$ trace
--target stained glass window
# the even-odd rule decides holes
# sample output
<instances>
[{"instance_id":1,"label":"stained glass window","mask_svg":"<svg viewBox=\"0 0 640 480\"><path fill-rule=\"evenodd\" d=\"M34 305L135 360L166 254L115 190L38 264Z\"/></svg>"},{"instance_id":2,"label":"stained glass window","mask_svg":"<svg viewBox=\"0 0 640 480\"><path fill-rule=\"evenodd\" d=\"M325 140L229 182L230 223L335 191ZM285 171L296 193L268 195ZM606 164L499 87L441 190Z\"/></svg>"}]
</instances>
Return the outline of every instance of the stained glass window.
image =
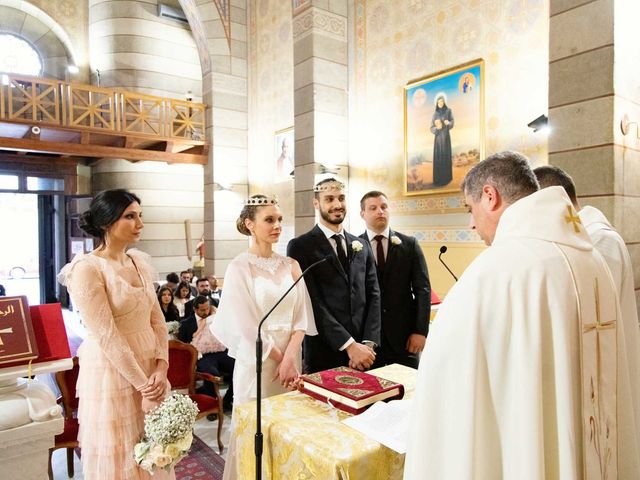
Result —
<instances>
[{"instance_id":1,"label":"stained glass window","mask_svg":"<svg viewBox=\"0 0 640 480\"><path fill-rule=\"evenodd\" d=\"M21 74L33 76L39 76L42 71L42 61L38 53L28 42L17 36L4 33L0 35L0 71L10 73Z\"/></svg>"}]
</instances>

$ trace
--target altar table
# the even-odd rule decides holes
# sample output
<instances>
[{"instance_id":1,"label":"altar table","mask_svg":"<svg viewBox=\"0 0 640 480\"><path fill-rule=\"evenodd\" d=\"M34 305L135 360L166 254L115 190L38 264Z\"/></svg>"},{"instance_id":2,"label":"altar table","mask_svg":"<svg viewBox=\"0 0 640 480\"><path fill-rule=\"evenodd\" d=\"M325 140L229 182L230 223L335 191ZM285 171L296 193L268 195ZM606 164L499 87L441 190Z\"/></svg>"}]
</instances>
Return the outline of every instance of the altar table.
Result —
<instances>
[{"instance_id":1,"label":"altar table","mask_svg":"<svg viewBox=\"0 0 640 480\"><path fill-rule=\"evenodd\" d=\"M386 480L402 478L405 454L399 454L343 424L340 420L352 416L299 392L291 392L265 399L262 404L262 428L264 437L263 466L263 480L309 480L313 479L332 480ZM255 414L255 402L249 402L234 408L233 414L236 425L238 470L239 478L247 479L255 478L255 464L254 441L256 419ZM405 398L411 398L414 392L417 370L395 364L369 372L384 378L401 383L405 386Z\"/></svg>"}]
</instances>

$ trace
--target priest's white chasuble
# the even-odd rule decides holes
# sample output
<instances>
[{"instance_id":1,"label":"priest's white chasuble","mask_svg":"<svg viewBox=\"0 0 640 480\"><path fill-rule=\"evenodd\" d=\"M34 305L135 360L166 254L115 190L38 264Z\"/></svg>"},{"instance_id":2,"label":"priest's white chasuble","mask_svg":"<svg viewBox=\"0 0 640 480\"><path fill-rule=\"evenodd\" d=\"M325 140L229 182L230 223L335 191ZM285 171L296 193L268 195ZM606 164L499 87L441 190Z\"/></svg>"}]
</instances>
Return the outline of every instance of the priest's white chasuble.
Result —
<instances>
[{"instance_id":1,"label":"priest's white chasuble","mask_svg":"<svg viewBox=\"0 0 640 480\"><path fill-rule=\"evenodd\" d=\"M619 298L621 313L618 325L618 398L619 410L618 433L619 457L630 459L636 458L634 462L628 461L619 466L618 478L634 478L634 473L640 469L640 393L640 333L634 287L634 279L631 259L624 241L601 211L591 206L584 206L579 213L580 218L595 247L602 255L612 274ZM633 410L633 418L623 415Z\"/></svg>"},{"instance_id":2,"label":"priest's white chasuble","mask_svg":"<svg viewBox=\"0 0 640 480\"><path fill-rule=\"evenodd\" d=\"M549 187L509 205L501 217L492 246L479 255L447 295L432 326L420 364L405 466L405 479L584 479L617 478L619 464L628 460L619 456L617 387L617 333L619 310L612 278L601 256L594 248L567 196L560 187Z\"/></svg>"}]
</instances>

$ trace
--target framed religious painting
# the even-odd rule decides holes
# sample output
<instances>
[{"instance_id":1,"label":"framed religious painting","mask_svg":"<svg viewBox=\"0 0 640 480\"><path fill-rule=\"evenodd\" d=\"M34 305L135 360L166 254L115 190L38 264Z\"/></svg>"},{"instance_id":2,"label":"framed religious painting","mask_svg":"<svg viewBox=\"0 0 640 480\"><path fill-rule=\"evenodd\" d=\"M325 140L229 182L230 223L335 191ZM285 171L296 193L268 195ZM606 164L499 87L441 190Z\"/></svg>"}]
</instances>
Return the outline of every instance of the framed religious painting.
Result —
<instances>
[{"instance_id":1,"label":"framed religious painting","mask_svg":"<svg viewBox=\"0 0 640 480\"><path fill-rule=\"evenodd\" d=\"M281 130L275 132L274 139L275 181L280 182L293 179L294 163L294 127L289 127L289 128Z\"/></svg>"},{"instance_id":2,"label":"framed religious painting","mask_svg":"<svg viewBox=\"0 0 640 480\"><path fill-rule=\"evenodd\" d=\"M419 195L457 192L468 170L484 156L484 60L476 60L469 63L426 77L411 82L404 87L405 157L405 195Z\"/></svg>"}]
</instances>

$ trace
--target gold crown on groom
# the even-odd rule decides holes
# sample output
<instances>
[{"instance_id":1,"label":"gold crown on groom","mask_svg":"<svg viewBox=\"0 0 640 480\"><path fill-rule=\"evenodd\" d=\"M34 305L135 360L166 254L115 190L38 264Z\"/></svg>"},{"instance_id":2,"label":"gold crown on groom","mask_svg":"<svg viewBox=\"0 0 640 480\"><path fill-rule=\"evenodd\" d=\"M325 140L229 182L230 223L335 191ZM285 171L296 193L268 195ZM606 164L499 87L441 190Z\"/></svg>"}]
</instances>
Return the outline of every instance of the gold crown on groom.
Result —
<instances>
[{"instance_id":1,"label":"gold crown on groom","mask_svg":"<svg viewBox=\"0 0 640 480\"><path fill-rule=\"evenodd\" d=\"M345 184L337 180L333 180L315 185L313 191L316 193L331 191L347 190Z\"/></svg>"}]
</instances>

